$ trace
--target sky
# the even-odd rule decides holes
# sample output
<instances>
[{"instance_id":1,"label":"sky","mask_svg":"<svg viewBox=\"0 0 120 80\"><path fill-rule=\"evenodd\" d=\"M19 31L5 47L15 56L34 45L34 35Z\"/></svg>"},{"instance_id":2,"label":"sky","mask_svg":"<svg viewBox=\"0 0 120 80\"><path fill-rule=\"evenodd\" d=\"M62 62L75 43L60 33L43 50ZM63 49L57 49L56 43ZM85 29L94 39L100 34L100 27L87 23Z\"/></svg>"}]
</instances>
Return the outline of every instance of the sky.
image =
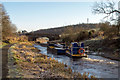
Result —
<instances>
[{"instance_id":1,"label":"sky","mask_svg":"<svg viewBox=\"0 0 120 80\"><path fill-rule=\"evenodd\" d=\"M105 16L101 15L96 15L92 13L92 7L94 3L95 2L28 2L15 2L13 1L9 2L5 1L7 2L3 2L3 4L7 13L10 17L11 22L17 26L18 30L27 30L28 32L37 30L41 29L45 29L50 28L59 27L67 25L82 23L87 23L87 18L89 18L89 23L97 23L101 22L101 19Z\"/></svg>"}]
</instances>

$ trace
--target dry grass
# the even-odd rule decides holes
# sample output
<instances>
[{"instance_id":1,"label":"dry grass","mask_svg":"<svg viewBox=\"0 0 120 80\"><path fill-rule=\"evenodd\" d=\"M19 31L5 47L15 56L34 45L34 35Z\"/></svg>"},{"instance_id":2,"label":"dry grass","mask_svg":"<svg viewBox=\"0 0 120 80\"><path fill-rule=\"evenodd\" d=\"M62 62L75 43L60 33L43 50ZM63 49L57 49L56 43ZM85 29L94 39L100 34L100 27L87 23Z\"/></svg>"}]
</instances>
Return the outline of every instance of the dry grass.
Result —
<instances>
[{"instance_id":1,"label":"dry grass","mask_svg":"<svg viewBox=\"0 0 120 80\"><path fill-rule=\"evenodd\" d=\"M0 39L0 47L1 49L4 45L5 46L9 44L2 42Z\"/></svg>"},{"instance_id":2,"label":"dry grass","mask_svg":"<svg viewBox=\"0 0 120 80\"><path fill-rule=\"evenodd\" d=\"M50 58L49 58L45 55L41 54L36 51L33 51L37 48L34 48L30 42L23 42L16 44L10 48L13 55L12 56L13 60L14 58L14 65L17 65L17 68L20 74L19 76L23 77L24 78L46 78L44 77L49 78L84 78L84 79L88 78L88 75L90 74L84 73L82 76L81 74L76 72L72 72L72 69L65 64L61 63L57 61L53 58L54 59ZM90 76L93 78L94 78L94 76ZM11 77L13 77L12 75Z\"/></svg>"}]
</instances>

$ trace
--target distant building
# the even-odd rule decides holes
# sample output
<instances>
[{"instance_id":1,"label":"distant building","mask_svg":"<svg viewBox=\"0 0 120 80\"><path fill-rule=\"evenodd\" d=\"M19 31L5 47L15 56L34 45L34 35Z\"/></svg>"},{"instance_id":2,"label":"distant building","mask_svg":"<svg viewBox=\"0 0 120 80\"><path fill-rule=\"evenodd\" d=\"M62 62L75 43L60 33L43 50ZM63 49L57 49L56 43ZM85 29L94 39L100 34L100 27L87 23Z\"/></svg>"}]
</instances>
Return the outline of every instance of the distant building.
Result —
<instances>
[{"instance_id":1,"label":"distant building","mask_svg":"<svg viewBox=\"0 0 120 80\"><path fill-rule=\"evenodd\" d=\"M40 37L36 39L36 42L45 43L47 43L49 40L49 38L45 37Z\"/></svg>"}]
</instances>

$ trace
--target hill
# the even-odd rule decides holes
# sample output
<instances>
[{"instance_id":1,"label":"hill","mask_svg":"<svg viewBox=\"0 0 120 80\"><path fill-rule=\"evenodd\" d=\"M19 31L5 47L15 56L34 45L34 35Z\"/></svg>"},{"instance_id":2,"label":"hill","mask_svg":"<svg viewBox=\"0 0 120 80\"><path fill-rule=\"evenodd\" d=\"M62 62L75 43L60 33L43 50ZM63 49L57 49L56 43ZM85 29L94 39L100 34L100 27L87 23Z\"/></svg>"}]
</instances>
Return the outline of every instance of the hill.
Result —
<instances>
[{"instance_id":1,"label":"hill","mask_svg":"<svg viewBox=\"0 0 120 80\"><path fill-rule=\"evenodd\" d=\"M74 29L77 28L77 29L81 28L88 29L92 29L97 27L97 24L77 24L75 25L71 25L60 27L55 28L43 29L35 31L32 33L39 34L56 34L60 35L65 29L69 27L73 27Z\"/></svg>"},{"instance_id":2,"label":"hill","mask_svg":"<svg viewBox=\"0 0 120 80\"><path fill-rule=\"evenodd\" d=\"M42 29L25 34L32 38L36 38L35 39L38 37L44 37L42 36L47 37L49 37L51 39L56 38L54 39L58 39L60 34L62 34L63 33L65 29L69 28L78 29L82 29L80 28L85 29L92 29L96 28L98 24L91 24L93 23L89 24L85 24L84 23L82 24L69 25L55 28L43 29Z\"/></svg>"}]
</instances>

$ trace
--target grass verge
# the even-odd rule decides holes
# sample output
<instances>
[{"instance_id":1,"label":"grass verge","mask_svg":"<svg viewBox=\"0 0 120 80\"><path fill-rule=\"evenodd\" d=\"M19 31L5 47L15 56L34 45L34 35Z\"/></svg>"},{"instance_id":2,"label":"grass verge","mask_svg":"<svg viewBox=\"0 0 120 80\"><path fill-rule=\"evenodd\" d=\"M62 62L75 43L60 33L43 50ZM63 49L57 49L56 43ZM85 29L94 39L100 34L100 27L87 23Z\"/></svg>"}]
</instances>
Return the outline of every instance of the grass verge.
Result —
<instances>
[{"instance_id":1,"label":"grass verge","mask_svg":"<svg viewBox=\"0 0 120 80\"><path fill-rule=\"evenodd\" d=\"M87 79L90 80L94 80L92 79L96 80L97 79L93 76L92 75L90 79L88 79L89 73L84 73L83 75L77 72L72 72L72 69L68 66L55 60L56 59L48 58L47 55L44 55L38 52L40 51L34 47L33 44L34 43L28 42L21 42L16 44L15 44L9 49L8 64L9 70L9 74L8 78L81 78L87 80Z\"/></svg>"}]
</instances>

